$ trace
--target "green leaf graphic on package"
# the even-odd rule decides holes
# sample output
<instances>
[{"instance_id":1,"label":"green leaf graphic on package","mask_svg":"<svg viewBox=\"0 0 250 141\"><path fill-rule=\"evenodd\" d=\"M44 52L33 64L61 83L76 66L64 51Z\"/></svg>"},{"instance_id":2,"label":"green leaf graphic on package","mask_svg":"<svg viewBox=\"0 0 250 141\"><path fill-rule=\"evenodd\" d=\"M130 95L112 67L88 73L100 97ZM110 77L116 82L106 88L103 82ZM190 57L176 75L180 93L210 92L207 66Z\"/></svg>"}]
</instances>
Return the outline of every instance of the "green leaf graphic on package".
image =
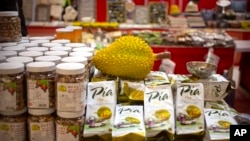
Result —
<instances>
[{"instance_id":1,"label":"green leaf graphic on package","mask_svg":"<svg viewBox=\"0 0 250 141\"><path fill-rule=\"evenodd\" d=\"M45 93L47 91L48 87L48 81L46 80L36 80L36 88L41 88Z\"/></svg>"},{"instance_id":2,"label":"green leaf graphic on package","mask_svg":"<svg viewBox=\"0 0 250 141\"><path fill-rule=\"evenodd\" d=\"M70 133L76 138L79 133L80 128L78 127L80 126L68 126L67 129L67 133Z\"/></svg>"},{"instance_id":3,"label":"green leaf graphic on package","mask_svg":"<svg viewBox=\"0 0 250 141\"><path fill-rule=\"evenodd\" d=\"M3 91L7 90L7 91L13 95L14 95L14 94L16 90L16 83L10 82L8 83L3 83Z\"/></svg>"}]
</instances>

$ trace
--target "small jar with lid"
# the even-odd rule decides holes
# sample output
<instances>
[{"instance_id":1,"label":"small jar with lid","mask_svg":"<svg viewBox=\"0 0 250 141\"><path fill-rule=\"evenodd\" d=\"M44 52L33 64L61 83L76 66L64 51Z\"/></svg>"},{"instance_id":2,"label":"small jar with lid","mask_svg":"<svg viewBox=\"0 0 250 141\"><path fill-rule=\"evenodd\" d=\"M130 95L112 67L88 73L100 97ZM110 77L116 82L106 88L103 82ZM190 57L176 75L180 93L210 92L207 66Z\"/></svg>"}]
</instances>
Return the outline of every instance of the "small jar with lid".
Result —
<instances>
[{"instance_id":1,"label":"small jar with lid","mask_svg":"<svg viewBox=\"0 0 250 141\"><path fill-rule=\"evenodd\" d=\"M4 56L0 56L0 63L6 62L6 57Z\"/></svg>"},{"instance_id":2,"label":"small jar with lid","mask_svg":"<svg viewBox=\"0 0 250 141\"><path fill-rule=\"evenodd\" d=\"M57 40L52 40L51 43L59 43L63 45L64 46L66 45L64 44L70 43L70 40L66 39L55 39Z\"/></svg>"},{"instance_id":3,"label":"small jar with lid","mask_svg":"<svg viewBox=\"0 0 250 141\"><path fill-rule=\"evenodd\" d=\"M42 47L42 44L47 43L51 42L50 41L45 39L40 39L42 40L33 40L29 42L32 43L37 43L39 47Z\"/></svg>"},{"instance_id":4,"label":"small jar with lid","mask_svg":"<svg viewBox=\"0 0 250 141\"><path fill-rule=\"evenodd\" d=\"M72 36L74 36L73 33L74 33L73 30L74 29L64 28L57 28L56 31L56 39L66 39L71 41L69 42L73 42L74 37Z\"/></svg>"},{"instance_id":5,"label":"small jar with lid","mask_svg":"<svg viewBox=\"0 0 250 141\"><path fill-rule=\"evenodd\" d=\"M27 101L28 105L27 103L28 108L42 108L40 109L47 108L54 108L55 106L55 85L54 81L55 77L55 63L53 62L33 62L26 65L26 70L27 90L27 97L28 95Z\"/></svg>"},{"instance_id":6,"label":"small jar with lid","mask_svg":"<svg viewBox=\"0 0 250 141\"><path fill-rule=\"evenodd\" d=\"M5 56L6 58L13 57L18 55L17 51L6 51L2 50L1 52L0 50L0 56Z\"/></svg>"},{"instance_id":7,"label":"small jar with lid","mask_svg":"<svg viewBox=\"0 0 250 141\"><path fill-rule=\"evenodd\" d=\"M17 55L21 56L32 57L34 59L39 56L43 56L44 53L39 51L25 51L21 52Z\"/></svg>"},{"instance_id":8,"label":"small jar with lid","mask_svg":"<svg viewBox=\"0 0 250 141\"><path fill-rule=\"evenodd\" d=\"M86 51L79 51L75 52L76 51L72 52L68 55L71 56L77 56L86 57L88 60L88 62L86 66L86 70L90 73L88 74L92 74L93 72L93 68L92 70L93 66L92 68L93 64L92 62L93 54L93 53Z\"/></svg>"},{"instance_id":9,"label":"small jar with lid","mask_svg":"<svg viewBox=\"0 0 250 141\"><path fill-rule=\"evenodd\" d=\"M55 118L54 114L55 110L54 108L50 108L48 109L28 109L29 116L28 117L28 124L29 140L32 141L37 141L35 140L44 141L55 141Z\"/></svg>"},{"instance_id":10,"label":"small jar with lid","mask_svg":"<svg viewBox=\"0 0 250 141\"><path fill-rule=\"evenodd\" d=\"M53 43L49 42L51 43L46 43L42 44L42 47L48 47L46 48L57 47L62 47L62 44L58 43Z\"/></svg>"},{"instance_id":11,"label":"small jar with lid","mask_svg":"<svg viewBox=\"0 0 250 141\"><path fill-rule=\"evenodd\" d=\"M78 48L73 48L72 51L75 52L83 52L83 51L87 52L94 53L95 49L94 51L94 48L88 47L82 47Z\"/></svg>"},{"instance_id":12,"label":"small jar with lid","mask_svg":"<svg viewBox=\"0 0 250 141\"><path fill-rule=\"evenodd\" d=\"M83 33L82 28L81 26L68 26L65 28L72 29L73 29L73 43L82 43L82 31Z\"/></svg>"},{"instance_id":13,"label":"small jar with lid","mask_svg":"<svg viewBox=\"0 0 250 141\"><path fill-rule=\"evenodd\" d=\"M71 47L73 50L73 48L86 47L86 44L82 43L68 43L64 45L67 47Z\"/></svg>"},{"instance_id":14,"label":"small jar with lid","mask_svg":"<svg viewBox=\"0 0 250 141\"><path fill-rule=\"evenodd\" d=\"M0 136L2 141L26 141L27 139L27 125L26 127L27 116L26 111L27 113L27 108L25 108L19 111L11 112L1 112L0 114L3 116L0 116ZM4 135L2 134L1 136L1 133L4 133Z\"/></svg>"},{"instance_id":15,"label":"small jar with lid","mask_svg":"<svg viewBox=\"0 0 250 141\"><path fill-rule=\"evenodd\" d=\"M36 51L43 52L43 53L49 50L47 47L29 47L31 48L27 48L26 51Z\"/></svg>"},{"instance_id":16,"label":"small jar with lid","mask_svg":"<svg viewBox=\"0 0 250 141\"><path fill-rule=\"evenodd\" d=\"M72 50L72 48L70 47L52 47L51 46L50 51L67 51L69 54Z\"/></svg>"},{"instance_id":17,"label":"small jar with lid","mask_svg":"<svg viewBox=\"0 0 250 141\"><path fill-rule=\"evenodd\" d=\"M27 64L33 62L33 58L32 57L20 56L16 56L14 57L10 57L6 59L7 62L11 62L15 63L16 62L23 63L25 66L25 68Z\"/></svg>"},{"instance_id":18,"label":"small jar with lid","mask_svg":"<svg viewBox=\"0 0 250 141\"><path fill-rule=\"evenodd\" d=\"M21 28L20 19L17 11L3 11L5 12L0 12L0 42L16 42L20 41L22 36L21 33Z\"/></svg>"},{"instance_id":19,"label":"small jar with lid","mask_svg":"<svg viewBox=\"0 0 250 141\"><path fill-rule=\"evenodd\" d=\"M8 62L4 63L1 63L0 66L0 89L1 87L0 96L0 111L19 111L23 109L24 109L26 102L26 96L24 92L25 87L24 83L25 81L24 68L24 64L20 63L17 63Z\"/></svg>"},{"instance_id":20,"label":"small jar with lid","mask_svg":"<svg viewBox=\"0 0 250 141\"><path fill-rule=\"evenodd\" d=\"M1 50L8 51L16 51L18 53L26 50L27 49L23 46L8 46L10 47L5 47Z\"/></svg>"},{"instance_id":21,"label":"small jar with lid","mask_svg":"<svg viewBox=\"0 0 250 141\"><path fill-rule=\"evenodd\" d=\"M48 51L43 54L49 56L51 55L55 56L59 56L63 58L63 57L67 57L68 56L68 52L66 51Z\"/></svg>"},{"instance_id":22,"label":"small jar with lid","mask_svg":"<svg viewBox=\"0 0 250 141\"><path fill-rule=\"evenodd\" d=\"M2 42L4 43L0 43L0 46L3 47L15 46L19 43L15 42Z\"/></svg>"},{"instance_id":23,"label":"small jar with lid","mask_svg":"<svg viewBox=\"0 0 250 141\"><path fill-rule=\"evenodd\" d=\"M74 112L81 111L85 109L86 102L85 97L86 99L86 88L84 85L86 84L85 79L86 76L84 76L85 70L85 65L84 65L80 63L61 63L56 66L56 76L55 80L56 86L56 103L57 111L62 112Z\"/></svg>"},{"instance_id":24,"label":"small jar with lid","mask_svg":"<svg viewBox=\"0 0 250 141\"><path fill-rule=\"evenodd\" d=\"M80 63L85 65L86 66L88 62L87 63L88 59L86 57L76 56L68 56L70 57L66 57L62 58L61 62L64 63ZM89 81L89 72L86 68L85 71L83 75L84 75L85 79L85 81Z\"/></svg>"},{"instance_id":25,"label":"small jar with lid","mask_svg":"<svg viewBox=\"0 0 250 141\"><path fill-rule=\"evenodd\" d=\"M51 56L53 55L49 56L45 55L47 56L40 56L35 58L35 62L54 62L56 65L60 63L61 61L61 57L59 56Z\"/></svg>"},{"instance_id":26,"label":"small jar with lid","mask_svg":"<svg viewBox=\"0 0 250 141\"><path fill-rule=\"evenodd\" d=\"M60 141L64 140L71 141L82 141L83 137L83 133L84 117L84 111L81 111L77 112L57 112L56 125L56 141Z\"/></svg>"},{"instance_id":27,"label":"small jar with lid","mask_svg":"<svg viewBox=\"0 0 250 141\"><path fill-rule=\"evenodd\" d=\"M38 43L21 43L17 45L20 46L24 46L26 49L32 47L37 47L38 45Z\"/></svg>"}]
</instances>

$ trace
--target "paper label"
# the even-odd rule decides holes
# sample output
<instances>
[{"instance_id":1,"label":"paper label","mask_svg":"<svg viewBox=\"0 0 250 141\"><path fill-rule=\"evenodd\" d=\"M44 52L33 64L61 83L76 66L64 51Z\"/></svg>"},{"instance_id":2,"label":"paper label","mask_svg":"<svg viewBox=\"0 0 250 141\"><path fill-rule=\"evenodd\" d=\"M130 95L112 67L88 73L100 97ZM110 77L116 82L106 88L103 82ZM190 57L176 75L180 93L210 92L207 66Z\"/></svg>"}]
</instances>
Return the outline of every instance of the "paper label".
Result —
<instances>
[{"instance_id":1,"label":"paper label","mask_svg":"<svg viewBox=\"0 0 250 141\"><path fill-rule=\"evenodd\" d=\"M59 141L79 141L80 127L78 126L69 126L56 124L56 140Z\"/></svg>"},{"instance_id":2,"label":"paper label","mask_svg":"<svg viewBox=\"0 0 250 141\"><path fill-rule=\"evenodd\" d=\"M42 123L36 122L31 122L29 126L30 130L30 141L55 141L55 133L54 122L52 121L50 122L40 122Z\"/></svg>"},{"instance_id":3,"label":"paper label","mask_svg":"<svg viewBox=\"0 0 250 141\"><path fill-rule=\"evenodd\" d=\"M49 108L49 80L29 80L27 81L28 87L27 85L28 91L27 89L28 97L28 107L31 108Z\"/></svg>"},{"instance_id":4,"label":"paper label","mask_svg":"<svg viewBox=\"0 0 250 141\"><path fill-rule=\"evenodd\" d=\"M85 106L85 101L86 93L83 92L87 92L84 89L84 83L82 82L80 83L57 83L57 110L60 111L66 111L71 112L76 111L80 111L84 110Z\"/></svg>"},{"instance_id":5,"label":"paper label","mask_svg":"<svg viewBox=\"0 0 250 141\"><path fill-rule=\"evenodd\" d=\"M26 133L25 122L16 123L12 123L0 122L0 136L2 141L26 141Z\"/></svg>"},{"instance_id":6,"label":"paper label","mask_svg":"<svg viewBox=\"0 0 250 141\"><path fill-rule=\"evenodd\" d=\"M16 110L17 106L16 105L16 83L12 82L4 82L0 83L0 110L5 111L12 111Z\"/></svg>"}]
</instances>

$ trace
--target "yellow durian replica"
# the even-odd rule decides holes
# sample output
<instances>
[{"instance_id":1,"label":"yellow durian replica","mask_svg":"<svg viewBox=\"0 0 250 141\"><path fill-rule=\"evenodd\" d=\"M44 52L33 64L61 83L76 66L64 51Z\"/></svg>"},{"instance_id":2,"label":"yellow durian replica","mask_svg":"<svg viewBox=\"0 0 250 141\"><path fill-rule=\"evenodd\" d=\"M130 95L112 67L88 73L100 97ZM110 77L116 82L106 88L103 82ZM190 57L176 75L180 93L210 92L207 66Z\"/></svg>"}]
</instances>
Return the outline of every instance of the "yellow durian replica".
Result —
<instances>
[{"instance_id":1,"label":"yellow durian replica","mask_svg":"<svg viewBox=\"0 0 250 141\"><path fill-rule=\"evenodd\" d=\"M170 53L169 52L165 52L160 54L154 54L150 46L142 39L131 35L126 35L128 36L122 36L117 39L107 47L98 51L97 52L93 58L93 62L96 68L102 72L102 73L113 76L130 79L144 79L149 73L152 70L154 63L155 60L164 58L168 58L170 57Z\"/></svg>"}]
</instances>

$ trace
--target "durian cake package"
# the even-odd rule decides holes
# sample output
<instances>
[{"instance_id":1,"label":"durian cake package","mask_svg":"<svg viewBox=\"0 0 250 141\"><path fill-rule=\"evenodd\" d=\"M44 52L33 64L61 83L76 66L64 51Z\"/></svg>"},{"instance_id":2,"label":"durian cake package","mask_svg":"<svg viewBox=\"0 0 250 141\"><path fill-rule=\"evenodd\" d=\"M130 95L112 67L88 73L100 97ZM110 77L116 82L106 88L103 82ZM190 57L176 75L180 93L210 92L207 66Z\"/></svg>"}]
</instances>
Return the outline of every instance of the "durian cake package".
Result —
<instances>
[{"instance_id":1,"label":"durian cake package","mask_svg":"<svg viewBox=\"0 0 250 141\"><path fill-rule=\"evenodd\" d=\"M138 81L126 80L122 80L121 78L120 83L121 88L120 92L120 95L118 96L123 97L123 101L118 101L119 103L126 102L126 101L129 102L133 102L137 103L135 102L143 103L144 97L145 86L144 81Z\"/></svg>"},{"instance_id":2,"label":"durian cake package","mask_svg":"<svg viewBox=\"0 0 250 141\"><path fill-rule=\"evenodd\" d=\"M204 125L204 111L203 113L204 105L204 91L202 83L177 83L177 87L175 103L176 115L176 134L179 135L195 135L200 136L204 135L204 130L205 132Z\"/></svg>"},{"instance_id":3,"label":"durian cake package","mask_svg":"<svg viewBox=\"0 0 250 141\"><path fill-rule=\"evenodd\" d=\"M145 141L146 139L146 135L144 123L143 112L143 106L141 105L117 105L116 108L115 113L114 124L112 130L112 141Z\"/></svg>"},{"instance_id":4,"label":"durian cake package","mask_svg":"<svg viewBox=\"0 0 250 141\"><path fill-rule=\"evenodd\" d=\"M204 108L214 109L223 110L229 110L229 106L224 100L220 100L218 101L205 101L205 107Z\"/></svg>"},{"instance_id":5,"label":"durian cake package","mask_svg":"<svg viewBox=\"0 0 250 141\"><path fill-rule=\"evenodd\" d=\"M117 102L117 97L115 85L115 81L101 81L99 82L90 82L88 83L87 94L87 104L85 120L84 130L83 132L85 140L86 141L90 140L94 138L98 138L104 141L108 141L112 140L112 131L111 133L112 128L115 110L115 106ZM97 140L99 139L94 139Z\"/></svg>"},{"instance_id":6,"label":"durian cake package","mask_svg":"<svg viewBox=\"0 0 250 141\"><path fill-rule=\"evenodd\" d=\"M100 71L97 69L95 69L94 72L92 79L91 77L91 82L108 81L106 80L116 80L119 78L112 76L111 76L104 74Z\"/></svg>"},{"instance_id":7,"label":"durian cake package","mask_svg":"<svg viewBox=\"0 0 250 141\"><path fill-rule=\"evenodd\" d=\"M157 71L151 71L146 77L144 80L145 80L145 85L162 85L169 84L170 82L166 73L165 72Z\"/></svg>"},{"instance_id":8,"label":"durian cake package","mask_svg":"<svg viewBox=\"0 0 250 141\"><path fill-rule=\"evenodd\" d=\"M146 86L146 88L144 98L144 116L146 132L147 138L157 138L162 137L168 140L173 140L173 139L175 132L175 119L174 106L173 99L172 90L170 85L161 85L157 86Z\"/></svg>"},{"instance_id":9,"label":"durian cake package","mask_svg":"<svg viewBox=\"0 0 250 141\"><path fill-rule=\"evenodd\" d=\"M209 135L210 140L229 140L230 138L230 125L237 125L237 123L233 117L232 116L230 112L226 110L222 110L214 109L205 108L204 111L206 124L207 130L207 132Z\"/></svg>"}]
</instances>

